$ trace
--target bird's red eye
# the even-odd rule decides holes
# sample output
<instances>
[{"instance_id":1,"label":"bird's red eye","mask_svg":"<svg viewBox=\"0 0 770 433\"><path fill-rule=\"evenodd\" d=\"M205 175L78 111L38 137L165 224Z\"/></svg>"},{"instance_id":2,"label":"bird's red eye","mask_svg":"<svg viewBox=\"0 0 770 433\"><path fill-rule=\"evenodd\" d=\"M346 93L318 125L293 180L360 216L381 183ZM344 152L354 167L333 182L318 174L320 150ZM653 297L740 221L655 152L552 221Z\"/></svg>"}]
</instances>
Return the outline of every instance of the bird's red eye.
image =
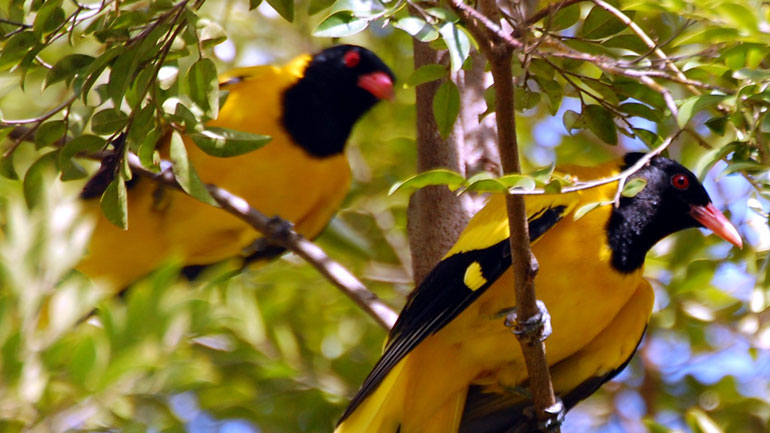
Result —
<instances>
[{"instance_id":1,"label":"bird's red eye","mask_svg":"<svg viewBox=\"0 0 770 433\"><path fill-rule=\"evenodd\" d=\"M360 61L360 55L358 51L354 50L350 50L344 54L343 60L346 67L351 68L357 66Z\"/></svg>"},{"instance_id":2,"label":"bird's red eye","mask_svg":"<svg viewBox=\"0 0 770 433\"><path fill-rule=\"evenodd\" d=\"M680 190L685 190L690 186L690 181L688 177L684 174L676 174L671 177L671 184L676 188Z\"/></svg>"}]
</instances>

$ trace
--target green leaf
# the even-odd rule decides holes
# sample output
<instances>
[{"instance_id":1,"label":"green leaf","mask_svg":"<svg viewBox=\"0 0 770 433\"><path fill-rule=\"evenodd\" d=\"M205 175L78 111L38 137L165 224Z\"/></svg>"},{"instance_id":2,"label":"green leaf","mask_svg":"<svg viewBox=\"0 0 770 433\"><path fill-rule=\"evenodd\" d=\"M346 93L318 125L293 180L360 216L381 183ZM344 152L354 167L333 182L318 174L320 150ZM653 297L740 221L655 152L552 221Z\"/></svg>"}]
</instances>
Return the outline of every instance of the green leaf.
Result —
<instances>
[{"instance_id":1,"label":"green leaf","mask_svg":"<svg viewBox=\"0 0 770 433\"><path fill-rule=\"evenodd\" d=\"M50 146L62 138L63 138L66 132L66 123L62 120L56 120L43 123L35 133L35 140L36 150L47 146Z\"/></svg>"},{"instance_id":2,"label":"green leaf","mask_svg":"<svg viewBox=\"0 0 770 433\"><path fill-rule=\"evenodd\" d=\"M204 110L205 114L211 118L216 118L219 110L219 87L216 67L213 61L207 58L201 58L192 65L186 77L186 81L188 88L188 94L194 103Z\"/></svg>"},{"instance_id":3,"label":"green leaf","mask_svg":"<svg viewBox=\"0 0 770 433\"><path fill-rule=\"evenodd\" d=\"M554 80L550 80L539 76L534 76L535 80L542 91L546 95L550 114L555 115L560 108L564 90L560 84Z\"/></svg>"},{"instance_id":4,"label":"green leaf","mask_svg":"<svg viewBox=\"0 0 770 433\"><path fill-rule=\"evenodd\" d=\"M599 105L586 105L583 110L582 116L586 123L587 127L603 141L612 145L617 145L617 130L612 115L603 107Z\"/></svg>"},{"instance_id":5,"label":"green leaf","mask_svg":"<svg viewBox=\"0 0 770 433\"><path fill-rule=\"evenodd\" d=\"M125 95L126 101L130 107L137 107L141 103L145 96L145 92L150 84L151 80L155 77L153 68L147 67L149 68L143 68L137 75L135 79L131 84Z\"/></svg>"},{"instance_id":6,"label":"green leaf","mask_svg":"<svg viewBox=\"0 0 770 433\"><path fill-rule=\"evenodd\" d=\"M92 336L86 336L74 346L71 356L72 360L68 365L70 373L75 381L81 386L86 386L86 381L89 375L93 374L95 366L97 354L97 348Z\"/></svg>"},{"instance_id":7,"label":"green leaf","mask_svg":"<svg viewBox=\"0 0 770 433\"><path fill-rule=\"evenodd\" d=\"M201 44L204 49L215 46L223 42L227 39L227 35L221 25L215 21L204 19L200 19L197 24L199 28L199 37Z\"/></svg>"},{"instance_id":8,"label":"green leaf","mask_svg":"<svg viewBox=\"0 0 770 433\"><path fill-rule=\"evenodd\" d=\"M460 18L451 10L446 8L440 7L433 7L425 9L428 14L438 19L443 22L447 22L458 23Z\"/></svg>"},{"instance_id":9,"label":"green leaf","mask_svg":"<svg viewBox=\"0 0 770 433\"><path fill-rule=\"evenodd\" d=\"M42 40L42 36L54 30L65 22L65 13L61 6L62 4L62 0L46 0L38 11L33 24L33 31L38 40Z\"/></svg>"},{"instance_id":10,"label":"green leaf","mask_svg":"<svg viewBox=\"0 0 770 433\"><path fill-rule=\"evenodd\" d=\"M635 134L651 149L662 143L662 140L658 134L654 132L645 129L639 128L632 128Z\"/></svg>"},{"instance_id":11,"label":"green leaf","mask_svg":"<svg viewBox=\"0 0 770 433\"><path fill-rule=\"evenodd\" d=\"M632 51L641 54L647 53L650 49L637 35L623 34L611 38L603 43L603 47L620 48Z\"/></svg>"},{"instance_id":12,"label":"green leaf","mask_svg":"<svg viewBox=\"0 0 770 433\"><path fill-rule=\"evenodd\" d=\"M353 35L367 28L369 20L365 18L359 18L349 11L340 11L329 16L322 21L314 30L313 35L317 37L341 37Z\"/></svg>"},{"instance_id":13,"label":"green leaf","mask_svg":"<svg viewBox=\"0 0 770 433\"><path fill-rule=\"evenodd\" d=\"M506 175L498 178L487 172L482 172L468 179L467 186L463 192L508 192L512 189L530 191L534 189L536 185L535 181L528 176L517 174Z\"/></svg>"},{"instance_id":14,"label":"green leaf","mask_svg":"<svg viewBox=\"0 0 770 433\"><path fill-rule=\"evenodd\" d=\"M213 198L208 191L205 184L199 178L194 168L189 161L183 139L178 131L174 131L171 135L169 156L173 166L173 172L177 181L184 191L193 197L203 202L214 206L218 206Z\"/></svg>"},{"instance_id":15,"label":"green leaf","mask_svg":"<svg viewBox=\"0 0 770 433\"><path fill-rule=\"evenodd\" d=\"M124 52L125 48L124 46L116 46L108 49L89 64L85 71L77 75L73 86L76 91L80 91L84 101L85 101L91 88L110 62L119 55Z\"/></svg>"},{"instance_id":16,"label":"green leaf","mask_svg":"<svg viewBox=\"0 0 770 433\"><path fill-rule=\"evenodd\" d=\"M770 70L762 69L761 70L757 69L742 68L732 73L733 78L740 80L746 80L754 82L763 82L770 81Z\"/></svg>"},{"instance_id":17,"label":"green leaf","mask_svg":"<svg viewBox=\"0 0 770 433\"><path fill-rule=\"evenodd\" d=\"M515 101L514 101L516 110L522 112L532 108L536 106L539 102L541 98L541 94L538 92L531 92L528 88L524 87L517 87L514 97Z\"/></svg>"},{"instance_id":18,"label":"green leaf","mask_svg":"<svg viewBox=\"0 0 770 433\"><path fill-rule=\"evenodd\" d=\"M751 10L744 5L737 2L732 2L726 1L724 2L720 2L716 7L716 11L720 18L725 19L729 22L732 22L733 26L729 26L739 29L743 32L748 32L755 33L759 32L759 14L757 10Z\"/></svg>"},{"instance_id":19,"label":"green leaf","mask_svg":"<svg viewBox=\"0 0 770 433\"><path fill-rule=\"evenodd\" d=\"M554 179L549 182L544 188L544 192L547 194L557 194L561 193L562 185L562 184L558 179Z\"/></svg>"},{"instance_id":20,"label":"green leaf","mask_svg":"<svg viewBox=\"0 0 770 433\"><path fill-rule=\"evenodd\" d=\"M149 104L144 107L134 112L134 120L127 131L127 139L130 150L135 151L138 149L139 144L145 140L147 136L155 127L155 108L154 104Z\"/></svg>"},{"instance_id":21,"label":"green leaf","mask_svg":"<svg viewBox=\"0 0 770 433\"><path fill-rule=\"evenodd\" d=\"M137 51L132 49L122 53L115 60L111 67L109 80L107 86L110 97L116 106L120 106L125 93L134 78L137 66L139 61Z\"/></svg>"},{"instance_id":22,"label":"green leaf","mask_svg":"<svg viewBox=\"0 0 770 433\"><path fill-rule=\"evenodd\" d=\"M94 133L104 135L111 134L119 130L127 123L128 117L124 112L114 108L110 108L101 111L94 114L91 120L91 128Z\"/></svg>"},{"instance_id":23,"label":"green leaf","mask_svg":"<svg viewBox=\"0 0 770 433\"><path fill-rule=\"evenodd\" d=\"M249 10L253 10L257 8L262 2L262 0L249 0Z\"/></svg>"},{"instance_id":24,"label":"green leaf","mask_svg":"<svg viewBox=\"0 0 770 433\"><path fill-rule=\"evenodd\" d=\"M197 146L203 150L207 154L218 157L229 157L241 155L257 149L270 142L271 137L264 135L250 133L248 132L216 127L210 127L199 133L191 133L189 136Z\"/></svg>"},{"instance_id":25,"label":"green leaf","mask_svg":"<svg viewBox=\"0 0 770 433\"><path fill-rule=\"evenodd\" d=\"M128 229L127 200L127 193L124 179L120 176L116 176L107 187L101 197L100 202L101 209L107 220L116 226L124 230Z\"/></svg>"},{"instance_id":26,"label":"green leaf","mask_svg":"<svg viewBox=\"0 0 770 433\"><path fill-rule=\"evenodd\" d=\"M662 112L666 110L667 106L663 98L659 92L655 91L640 83L624 77L614 77L612 88L616 93L627 98L631 98L643 103L650 105Z\"/></svg>"},{"instance_id":27,"label":"green leaf","mask_svg":"<svg viewBox=\"0 0 770 433\"><path fill-rule=\"evenodd\" d=\"M725 131L728 118L727 116L723 116L719 117L715 117L703 123L711 130L711 131L720 136L724 136ZM769 116L765 116L762 123L762 132L770 132L770 129L766 129L765 124L766 120Z\"/></svg>"},{"instance_id":28,"label":"green leaf","mask_svg":"<svg viewBox=\"0 0 770 433\"><path fill-rule=\"evenodd\" d=\"M13 158L15 153L12 153L7 156L2 157L0 160L0 176L12 180L18 180L19 178L14 165Z\"/></svg>"},{"instance_id":29,"label":"green leaf","mask_svg":"<svg viewBox=\"0 0 770 433\"><path fill-rule=\"evenodd\" d=\"M451 70L454 72L459 70L469 55L471 45L470 40L463 30L458 26L451 22L447 22L439 28L439 32L448 49L450 56L450 60Z\"/></svg>"},{"instance_id":30,"label":"green leaf","mask_svg":"<svg viewBox=\"0 0 770 433\"><path fill-rule=\"evenodd\" d=\"M580 4L574 4L567 7L559 9L552 17L550 21L550 31L557 31L565 29L577 23L580 18L581 11L580 8ZM548 24L548 18L545 19L546 27Z\"/></svg>"},{"instance_id":31,"label":"green leaf","mask_svg":"<svg viewBox=\"0 0 770 433\"><path fill-rule=\"evenodd\" d=\"M23 182L23 188L25 200L29 208L34 208L40 203L47 186L45 174L53 171L54 164L57 151L52 151L41 156L28 168L25 174Z\"/></svg>"},{"instance_id":32,"label":"green leaf","mask_svg":"<svg viewBox=\"0 0 770 433\"><path fill-rule=\"evenodd\" d=\"M420 67L409 75L404 84L408 87L413 87L439 79L446 77L448 73L448 70L446 66L438 64L427 64Z\"/></svg>"},{"instance_id":33,"label":"green leaf","mask_svg":"<svg viewBox=\"0 0 770 433\"><path fill-rule=\"evenodd\" d=\"M287 21L293 22L294 14L294 0L267 0L267 3L282 17Z\"/></svg>"},{"instance_id":34,"label":"green leaf","mask_svg":"<svg viewBox=\"0 0 770 433\"><path fill-rule=\"evenodd\" d=\"M599 6L594 6L589 13L578 33L579 36L588 39L600 39L617 33L625 29L626 25L609 12ZM629 18L633 18L635 12L631 11L623 11Z\"/></svg>"},{"instance_id":35,"label":"green leaf","mask_svg":"<svg viewBox=\"0 0 770 433\"><path fill-rule=\"evenodd\" d=\"M65 144L61 149L58 155L58 161L59 169L62 173L61 179L65 181L70 180L86 177L87 173L83 167L73 159L78 153L85 152L95 152L105 147L106 141L101 137L89 134L85 134L77 137Z\"/></svg>"},{"instance_id":36,"label":"green leaf","mask_svg":"<svg viewBox=\"0 0 770 433\"><path fill-rule=\"evenodd\" d=\"M0 51L0 70L6 70L15 65L19 60L23 59L28 52L37 46L38 42L34 34L30 31L23 31L12 36L7 40Z\"/></svg>"},{"instance_id":37,"label":"green leaf","mask_svg":"<svg viewBox=\"0 0 770 433\"><path fill-rule=\"evenodd\" d=\"M405 17L395 22L393 26L402 30L421 42L431 42L437 39L439 35L438 31L431 25L422 19L415 17Z\"/></svg>"},{"instance_id":38,"label":"green leaf","mask_svg":"<svg viewBox=\"0 0 770 433\"><path fill-rule=\"evenodd\" d=\"M620 110L634 117L640 117L649 120L653 122L660 122L661 117L659 112L643 104L632 102L627 102L629 103L624 103L619 106Z\"/></svg>"},{"instance_id":39,"label":"green leaf","mask_svg":"<svg viewBox=\"0 0 770 433\"><path fill-rule=\"evenodd\" d=\"M48 72L45 79L44 88L63 80L68 84L76 74L85 72L84 69L94 61L94 57L82 54L73 54L64 57L55 64Z\"/></svg>"},{"instance_id":40,"label":"green leaf","mask_svg":"<svg viewBox=\"0 0 770 433\"><path fill-rule=\"evenodd\" d=\"M394 184L390 189L388 194L391 195L400 190L406 190L411 191L433 185L444 185L448 186L450 190L454 190L466 184L466 179L459 173L446 169L434 169L417 174L401 182Z\"/></svg>"},{"instance_id":41,"label":"green leaf","mask_svg":"<svg viewBox=\"0 0 770 433\"><path fill-rule=\"evenodd\" d=\"M705 94L692 97L686 100L679 108L679 114L677 118L677 122L680 128L684 128L692 117L700 111L716 106L728 96L726 95Z\"/></svg>"},{"instance_id":42,"label":"green leaf","mask_svg":"<svg viewBox=\"0 0 770 433\"><path fill-rule=\"evenodd\" d=\"M572 110L565 110L562 121L565 128L570 135L572 130L580 128L579 122L580 120L580 114Z\"/></svg>"},{"instance_id":43,"label":"green leaf","mask_svg":"<svg viewBox=\"0 0 770 433\"><path fill-rule=\"evenodd\" d=\"M576 221L595 209L601 206L612 204L614 202L608 201L610 202L605 201L603 202L592 202L584 205L575 210L573 216L573 220Z\"/></svg>"},{"instance_id":44,"label":"green leaf","mask_svg":"<svg viewBox=\"0 0 770 433\"><path fill-rule=\"evenodd\" d=\"M552 163L551 165L537 169L529 176L540 184L544 184L550 181L550 180L555 168L555 164Z\"/></svg>"},{"instance_id":45,"label":"green leaf","mask_svg":"<svg viewBox=\"0 0 770 433\"><path fill-rule=\"evenodd\" d=\"M536 186L535 180L529 176L517 174L511 174L500 177L498 180L508 187L510 189L519 189L523 190L528 191L534 190Z\"/></svg>"},{"instance_id":46,"label":"green leaf","mask_svg":"<svg viewBox=\"0 0 770 433\"><path fill-rule=\"evenodd\" d=\"M531 74L541 78L542 79L553 80L555 75L556 71L553 66L544 60L537 58L533 58L529 64L529 71Z\"/></svg>"},{"instance_id":47,"label":"green leaf","mask_svg":"<svg viewBox=\"0 0 770 433\"><path fill-rule=\"evenodd\" d=\"M137 155L138 155L143 166L150 168L158 165L160 157L155 150L162 135L161 129L152 129L138 145Z\"/></svg>"},{"instance_id":48,"label":"green leaf","mask_svg":"<svg viewBox=\"0 0 770 433\"><path fill-rule=\"evenodd\" d=\"M495 175L489 172L480 172L468 179L466 183L467 186L464 188L463 192L507 192L507 187L501 182L498 179Z\"/></svg>"},{"instance_id":49,"label":"green leaf","mask_svg":"<svg viewBox=\"0 0 770 433\"><path fill-rule=\"evenodd\" d=\"M324 10L326 10L334 4L334 0L310 0L308 7L308 15L312 16Z\"/></svg>"},{"instance_id":50,"label":"green leaf","mask_svg":"<svg viewBox=\"0 0 770 433\"><path fill-rule=\"evenodd\" d=\"M433 110L434 116L439 133L445 138L449 135L458 116L460 107L460 94L455 84L450 80L446 80L437 90L434 96L433 103Z\"/></svg>"},{"instance_id":51,"label":"green leaf","mask_svg":"<svg viewBox=\"0 0 770 433\"><path fill-rule=\"evenodd\" d=\"M148 21L148 15L146 10L135 10L133 11L121 10L121 12L110 24L110 28L114 30L119 29L127 29L143 25Z\"/></svg>"},{"instance_id":52,"label":"green leaf","mask_svg":"<svg viewBox=\"0 0 770 433\"><path fill-rule=\"evenodd\" d=\"M637 177L630 180L626 182L621 193L621 196L630 198L635 196L645 188L647 184L647 180L641 177Z\"/></svg>"}]
</instances>

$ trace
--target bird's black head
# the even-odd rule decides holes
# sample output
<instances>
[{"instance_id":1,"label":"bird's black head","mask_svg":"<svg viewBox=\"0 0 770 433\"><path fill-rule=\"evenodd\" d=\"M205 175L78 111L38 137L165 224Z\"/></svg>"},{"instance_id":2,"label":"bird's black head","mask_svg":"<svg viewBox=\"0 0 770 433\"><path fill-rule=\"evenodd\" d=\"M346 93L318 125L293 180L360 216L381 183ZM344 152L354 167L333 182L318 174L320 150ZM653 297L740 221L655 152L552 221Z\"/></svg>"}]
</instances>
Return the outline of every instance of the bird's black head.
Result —
<instances>
[{"instance_id":1,"label":"bird's black head","mask_svg":"<svg viewBox=\"0 0 770 433\"><path fill-rule=\"evenodd\" d=\"M646 254L655 243L674 232L688 228L699 227L709 228L717 235L739 247L743 244L736 229L712 203L709 195L693 173L678 163L667 158L656 156L629 179L641 178L646 181L645 187L633 197L622 197L618 207L614 209L607 227L609 244L612 251L612 266L622 272L632 272L641 267ZM631 153L626 155L624 169L633 165L644 155L640 153Z\"/></svg>"},{"instance_id":2,"label":"bird's black head","mask_svg":"<svg viewBox=\"0 0 770 433\"><path fill-rule=\"evenodd\" d=\"M313 156L322 157L340 154L355 122L381 99L392 99L395 78L390 69L372 52L362 47L351 45L338 45L324 50L314 55L305 70L303 77L285 91L284 96L283 124L294 140Z\"/></svg>"}]
</instances>

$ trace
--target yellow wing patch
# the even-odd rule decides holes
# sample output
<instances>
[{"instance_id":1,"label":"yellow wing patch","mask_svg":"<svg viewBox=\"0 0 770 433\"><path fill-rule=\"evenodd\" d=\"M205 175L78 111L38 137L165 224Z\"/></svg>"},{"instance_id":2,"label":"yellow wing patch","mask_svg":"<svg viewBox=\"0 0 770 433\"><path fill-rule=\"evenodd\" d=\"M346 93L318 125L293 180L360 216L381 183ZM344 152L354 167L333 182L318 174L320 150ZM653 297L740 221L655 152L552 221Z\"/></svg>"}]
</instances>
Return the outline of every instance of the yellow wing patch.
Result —
<instances>
[{"instance_id":1,"label":"yellow wing patch","mask_svg":"<svg viewBox=\"0 0 770 433\"><path fill-rule=\"evenodd\" d=\"M463 281L466 287L473 291L477 290L487 283L487 281L484 277L482 273L482 269L480 264L476 260L467 267L465 272Z\"/></svg>"}]
</instances>

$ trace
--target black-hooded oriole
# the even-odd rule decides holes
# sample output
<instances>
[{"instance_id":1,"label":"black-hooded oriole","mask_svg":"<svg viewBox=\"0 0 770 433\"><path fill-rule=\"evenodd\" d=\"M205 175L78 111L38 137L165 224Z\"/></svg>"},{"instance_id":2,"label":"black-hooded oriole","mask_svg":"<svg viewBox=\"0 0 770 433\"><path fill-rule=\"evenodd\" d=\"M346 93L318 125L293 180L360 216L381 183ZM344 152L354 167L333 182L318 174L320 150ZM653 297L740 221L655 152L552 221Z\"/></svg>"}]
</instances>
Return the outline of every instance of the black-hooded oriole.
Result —
<instances>
[{"instance_id":1,"label":"black-hooded oriole","mask_svg":"<svg viewBox=\"0 0 770 433\"><path fill-rule=\"evenodd\" d=\"M505 201L500 195L494 197L470 222L454 246L411 295L389 337L384 352L343 415L335 433L479 433L536 431L522 410L530 404L517 389L527 384L527 371L518 342L501 319L515 307ZM632 177L646 180L646 186L633 197L621 197L617 207L612 204L618 186L617 181L587 190L557 195L527 196L526 203L531 243L540 268L535 280L537 297L544 302L550 314L553 333L546 341L546 354L555 390L568 409L592 393L626 366L643 335L653 306L653 291L642 275L645 254L657 241L681 229L704 226L739 248L743 243L737 231L714 205L696 177L682 165L663 157L655 157ZM642 154L628 154L624 159L592 168L564 167L564 171L585 180L609 177L638 161ZM603 204L576 220L575 211L594 202Z\"/></svg>"},{"instance_id":2,"label":"black-hooded oriole","mask_svg":"<svg viewBox=\"0 0 770 433\"><path fill-rule=\"evenodd\" d=\"M189 159L203 181L223 188L243 198L254 208L269 216L279 216L293 223L295 231L311 239L323 230L338 209L350 186L350 169L343 150L354 123L381 99L392 97L394 74L373 52L359 46L341 45L323 50L316 54L299 56L284 66L261 66L236 69L222 77L220 87L230 93L217 118L207 125L269 135L273 139L263 147L241 156L221 158L206 154L185 137ZM94 279L104 279L119 290L173 257L186 265L205 265L238 255L259 237L249 225L220 209L206 205L181 193L141 178L131 185L128 194L128 230L122 230L100 215L87 255L77 268ZM92 213L100 213L97 199L85 200Z\"/></svg>"}]
</instances>

